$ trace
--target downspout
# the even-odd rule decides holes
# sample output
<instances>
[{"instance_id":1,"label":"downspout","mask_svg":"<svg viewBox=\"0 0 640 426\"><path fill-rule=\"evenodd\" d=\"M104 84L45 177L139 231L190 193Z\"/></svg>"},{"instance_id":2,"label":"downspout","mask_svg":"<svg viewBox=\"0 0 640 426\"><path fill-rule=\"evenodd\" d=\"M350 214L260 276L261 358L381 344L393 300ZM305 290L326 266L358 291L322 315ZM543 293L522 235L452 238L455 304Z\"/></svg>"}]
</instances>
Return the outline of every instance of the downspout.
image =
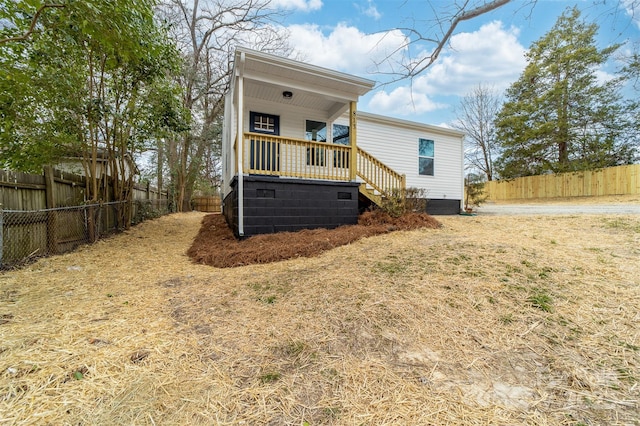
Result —
<instances>
[{"instance_id":1,"label":"downspout","mask_svg":"<svg viewBox=\"0 0 640 426\"><path fill-rule=\"evenodd\" d=\"M240 64L237 79L238 100L237 105L237 160L238 182L238 234L240 237L244 236L244 196L243 179L244 175L243 170L243 147L244 143L243 124L243 110L244 106L243 99L243 71L245 60L245 52L240 52Z\"/></svg>"}]
</instances>

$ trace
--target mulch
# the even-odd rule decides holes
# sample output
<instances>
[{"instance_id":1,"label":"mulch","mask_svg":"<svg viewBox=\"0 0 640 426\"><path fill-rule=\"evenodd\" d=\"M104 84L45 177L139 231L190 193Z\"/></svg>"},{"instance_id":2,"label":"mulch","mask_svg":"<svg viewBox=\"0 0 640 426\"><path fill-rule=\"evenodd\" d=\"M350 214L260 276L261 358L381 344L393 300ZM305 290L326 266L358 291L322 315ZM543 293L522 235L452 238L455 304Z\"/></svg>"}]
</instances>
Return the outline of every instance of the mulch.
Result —
<instances>
[{"instance_id":1,"label":"mulch","mask_svg":"<svg viewBox=\"0 0 640 426\"><path fill-rule=\"evenodd\" d=\"M426 228L435 229L441 227L441 223L426 213L408 213L399 217L393 217L381 211L377 210L361 213L357 225L347 225L332 229L318 229L293 232L284 232L254 236L241 240L237 240L221 214L209 214L203 218L201 228L187 254L196 263L205 264L219 268L239 267L254 264L263 264L301 257L313 257L333 248L349 244L362 238L398 231Z\"/></svg>"}]
</instances>

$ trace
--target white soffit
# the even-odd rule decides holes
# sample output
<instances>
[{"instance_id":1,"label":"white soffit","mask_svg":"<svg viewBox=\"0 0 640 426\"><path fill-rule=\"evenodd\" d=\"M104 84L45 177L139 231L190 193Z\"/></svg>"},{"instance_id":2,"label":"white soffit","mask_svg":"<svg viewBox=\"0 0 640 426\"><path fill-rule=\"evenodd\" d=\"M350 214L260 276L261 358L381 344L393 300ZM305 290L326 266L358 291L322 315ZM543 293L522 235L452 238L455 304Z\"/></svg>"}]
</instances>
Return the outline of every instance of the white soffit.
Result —
<instances>
[{"instance_id":1,"label":"white soffit","mask_svg":"<svg viewBox=\"0 0 640 426\"><path fill-rule=\"evenodd\" d=\"M241 47L237 47L235 59L238 64L240 55L244 53L245 57L244 66L242 72L245 78L284 88L293 92L300 91L310 92L327 99L349 101L354 101L371 90L375 83L374 81L293 60Z\"/></svg>"}]
</instances>

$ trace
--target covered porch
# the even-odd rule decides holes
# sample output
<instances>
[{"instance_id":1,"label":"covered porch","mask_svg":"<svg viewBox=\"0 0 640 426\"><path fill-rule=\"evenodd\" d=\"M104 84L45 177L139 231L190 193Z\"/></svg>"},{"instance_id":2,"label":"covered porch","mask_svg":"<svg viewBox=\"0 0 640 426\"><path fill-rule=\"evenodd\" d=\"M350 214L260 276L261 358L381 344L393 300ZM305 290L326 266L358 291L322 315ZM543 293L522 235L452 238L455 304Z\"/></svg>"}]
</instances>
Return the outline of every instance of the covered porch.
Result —
<instances>
[{"instance_id":1,"label":"covered porch","mask_svg":"<svg viewBox=\"0 0 640 426\"><path fill-rule=\"evenodd\" d=\"M374 81L244 48L238 48L235 56L233 80L225 102L225 118L223 134L223 193L225 214L239 237L253 234L245 229L256 218L261 223L259 233L298 229L303 225L310 228L323 226L318 219L319 215L334 216L336 220L326 219L329 228L357 221L358 199L364 197L369 202L379 204L382 198L403 191L406 185L405 178L368 153L358 147L357 124L357 100L373 87ZM315 197L315 213L303 209ZM290 228L283 224L277 215L284 215L290 219ZM305 213L315 217L312 221L303 217ZM264 228L270 221L274 224L271 228ZM286 205L287 212L280 209ZM335 206L333 199L339 200Z\"/></svg>"}]
</instances>

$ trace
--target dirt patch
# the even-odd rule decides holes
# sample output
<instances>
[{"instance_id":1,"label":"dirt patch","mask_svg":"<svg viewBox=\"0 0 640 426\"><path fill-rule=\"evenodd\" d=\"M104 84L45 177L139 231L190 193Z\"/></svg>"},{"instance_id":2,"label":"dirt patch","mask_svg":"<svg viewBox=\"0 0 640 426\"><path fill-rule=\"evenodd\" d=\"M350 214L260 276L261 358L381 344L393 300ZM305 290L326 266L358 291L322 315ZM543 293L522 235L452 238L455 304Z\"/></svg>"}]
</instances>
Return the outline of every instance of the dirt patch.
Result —
<instances>
[{"instance_id":1,"label":"dirt patch","mask_svg":"<svg viewBox=\"0 0 640 426\"><path fill-rule=\"evenodd\" d=\"M396 231L426 228L435 229L442 225L429 214L412 213L396 218L380 211L364 212L359 218L357 225L349 225L330 230L326 229L304 230L296 232L284 232L255 236L242 240L237 240L221 215L217 214L207 215L202 222L202 227L187 253L195 262L221 268L235 267L268 263L301 257L312 257L334 248L349 244L362 238Z\"/></svg>"}]
</instances>

